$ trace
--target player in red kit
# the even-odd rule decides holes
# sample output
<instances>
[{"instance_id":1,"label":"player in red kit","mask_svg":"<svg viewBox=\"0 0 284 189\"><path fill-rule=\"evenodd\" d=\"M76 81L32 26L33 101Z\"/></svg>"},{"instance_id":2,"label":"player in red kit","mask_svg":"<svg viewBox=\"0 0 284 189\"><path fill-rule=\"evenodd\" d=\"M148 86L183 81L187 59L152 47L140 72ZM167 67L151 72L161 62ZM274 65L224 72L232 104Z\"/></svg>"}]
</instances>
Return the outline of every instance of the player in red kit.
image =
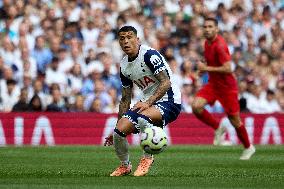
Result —
<instances>
[{"instance_id":1,"label":"player in red kit","mask_svg":"<svg viewBox=\"0 0 284 189\"><path fill-rule=\"evenodd\" d=\"M215 133L214 144L216 145L220 144L220 139L225 131L223 127L219 127L219 122L203 107L207 104L213 105L216 100L220 102L224 109L231 123L235 127L239 140L241 141L245 148L240 158L242 160L248 160L255 152L255 147L250 142L248 136L247 131L240 118L238 98L238 89L237 82L232 73L231 60L230 54L226 42L218 33L218 23L216 19L212 18L206 18L203 26L205 39L206 37L204 55L207 64L200 62L197 63L197 67L200 73L208 72L209 76L209 82L198 91L193 102L192 108L194 113L198 119L215 129Z\"/></svg>"}]
</instances>

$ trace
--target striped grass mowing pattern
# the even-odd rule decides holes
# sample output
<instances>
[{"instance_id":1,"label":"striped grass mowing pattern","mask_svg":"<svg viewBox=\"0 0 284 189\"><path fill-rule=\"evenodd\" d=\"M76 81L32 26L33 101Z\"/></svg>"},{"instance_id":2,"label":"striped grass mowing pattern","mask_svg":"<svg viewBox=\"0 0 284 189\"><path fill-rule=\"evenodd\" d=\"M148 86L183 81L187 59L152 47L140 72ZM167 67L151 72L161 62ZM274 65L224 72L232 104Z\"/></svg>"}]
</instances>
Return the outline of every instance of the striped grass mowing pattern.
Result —
<instances>
[{"instance_id":1,"label":"striped grass mowing pattern","mask_svg":"<svg viewBox=\"0 0 284 189\"><path fill-rule=\"evenodd\" d=\"M125 188L231 188L284 188L284 146L257 146L257 151L250 161L241 161L238 159L242 151L241 146L226 147L204 146L171 146L167 148L165 152L155 156L155 161L150 173L145 177L135 177L132 175L114 178L108 176L119 164L112 147L84 146L60 146L58 147L0 147L0 188L25 188L29 189L54 188ZM131 147L130 152L134 170L138 163L141 153L140 147Z\"/></svg>"}]
</instances>

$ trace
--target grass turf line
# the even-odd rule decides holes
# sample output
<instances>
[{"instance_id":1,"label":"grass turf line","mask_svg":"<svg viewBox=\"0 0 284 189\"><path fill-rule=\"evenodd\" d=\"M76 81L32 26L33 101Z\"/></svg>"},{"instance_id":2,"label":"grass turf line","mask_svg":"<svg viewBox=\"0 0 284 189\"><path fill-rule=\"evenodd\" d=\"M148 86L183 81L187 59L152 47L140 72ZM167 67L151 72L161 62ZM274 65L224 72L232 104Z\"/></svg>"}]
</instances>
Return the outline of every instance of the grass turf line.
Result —
<instances>
[{"instance_id":1,"label":"grass turf line","mask_svg":"<svg viewBox=\"0 0 284 189\"><path fill-rule=\"evenodd\" d=\"M131 175L123 177L109 177L109 175L119 164L112 147L84 146L58 146L56 147L4 147L0 148L0 188L63 188L153 188L283 188L284 184L284 146L257 146L257 151L250 161L241 161L238 159L242 151L241 146L226 147L204 146L171 146L164 152L155 156L155 162L149 174L145 177L135 177ZM130 153L134 171L139 161L141 150L137 147L131 147Z\"/></svg>"}]
</instances>

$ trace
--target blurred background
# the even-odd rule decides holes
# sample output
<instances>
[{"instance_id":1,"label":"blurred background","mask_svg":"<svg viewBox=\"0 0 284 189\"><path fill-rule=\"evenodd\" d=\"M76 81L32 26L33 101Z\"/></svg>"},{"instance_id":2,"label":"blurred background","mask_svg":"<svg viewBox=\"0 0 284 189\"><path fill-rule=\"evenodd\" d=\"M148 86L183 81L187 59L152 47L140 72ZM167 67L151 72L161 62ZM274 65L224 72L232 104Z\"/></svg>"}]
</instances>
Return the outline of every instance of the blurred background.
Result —
<instances>
[{"instance_id":1,"label":"blurred background","mask_svg":"<svg viewBox=\"0 0 284 189\"><path fill-rule=\"evenodd\" d=\"M194 94L207 80L207 74L200 77L196 73L196 60L203 60L203 44L202 25L205 17L210 16L218 19L220 32L227 41L234 65L235 72L239 85L239 99L242 112L265 113L284 112L284 0L278 0L123 0L1 0L0 6L0 112L16 112L20 111L35 112L51 111L60 112L84 112L117 113L121 92L121 85L119 75L119 62L123 56L118 43L116 34L119 28L125 25L132 25L138 30L138 34L142 44L146 44L160 51L165 57L172 69L175 82L182 91L182 112L191 113L191 105ZM222 113L222 108L217 101L214 106L206 108L211 112ZM139 100L141 92L135 87L132 104Z\"/></svg>"},{"instance_id":2,"label":"blurred background","mask_svg":"<svg viewBox=\"0 0 284 189\"><path fill-rule=\"evenodd\" d=\"M198 188L283 188L284 184L284 49L284 0L0 0L0 166L0 188L116 188ZM125 25L132 25L137 29L141 43L155 48L164 55L172 70L175 83L182 90L182 112L178 119L164 129L167 134L169 147L164 154L155 157L155 163L149 177L138 179L130 176L125 179L109 179L109 175L118 162L114 154L113 148L86 145L103 145L105 138L112 132L117 120L118 105L121 97L121 85L119 75L119 63L123 55L116 36L118 30ZM231 147L212 146L214 130L202 123L192 114L191 104L195 93L208 79L207 75L198 76L196 72L196 62L203 59L203 50L204 38L202 32L203 21L206 16L215 17L219 23L220 32L227 41L239 86L239 98L242 120L246 127L251 143L257 146L257 153L250 162L242 162L238 160L241 146ZM221 127L227 128L221 145L239 145L238 137L218 102L211 106L206 107L220 122ZM141 154L141 149L135 146L131 151L131 158L135 167ZM140 145L139 135L129 135L128 140L130 145ZM139 100L141 93L138 88L134 88L132 104ZM32 146L44 145L57 147L28 148Z\"/></svg>"}]
</instances>

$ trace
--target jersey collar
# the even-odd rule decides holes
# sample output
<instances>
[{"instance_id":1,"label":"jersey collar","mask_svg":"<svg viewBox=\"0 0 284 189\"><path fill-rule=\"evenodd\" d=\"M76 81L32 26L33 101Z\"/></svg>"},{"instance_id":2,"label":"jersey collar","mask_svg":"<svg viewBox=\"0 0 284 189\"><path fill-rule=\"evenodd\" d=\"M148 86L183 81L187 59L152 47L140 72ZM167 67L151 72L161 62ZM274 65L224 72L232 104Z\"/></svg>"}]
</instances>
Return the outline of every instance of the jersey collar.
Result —
<instances>
[{"instance_id":1,"label":"jersey collar","mask_svg":"<svg viewBox=\"0 0 284 189\"><path fill-rule=\"evenodd\" d=\"M219 37L218 33L213 40L214 41L211 41L207 40L207 44L210 45L214 44L217 40L218 36Z\"/></svg>"},{"instance_id":2,"label":"jersey collar","mask_svg":"<svg viewBox=\"0 0 284 189\"><path fill-rule=\"evenodd\" d=\"M133 62L135 59L136 61L136 59L139 55L141 45L139 45L139 49L137 55L136 56L132 58L128 57L128 62Z\"/></svg>"}]
</instances>

